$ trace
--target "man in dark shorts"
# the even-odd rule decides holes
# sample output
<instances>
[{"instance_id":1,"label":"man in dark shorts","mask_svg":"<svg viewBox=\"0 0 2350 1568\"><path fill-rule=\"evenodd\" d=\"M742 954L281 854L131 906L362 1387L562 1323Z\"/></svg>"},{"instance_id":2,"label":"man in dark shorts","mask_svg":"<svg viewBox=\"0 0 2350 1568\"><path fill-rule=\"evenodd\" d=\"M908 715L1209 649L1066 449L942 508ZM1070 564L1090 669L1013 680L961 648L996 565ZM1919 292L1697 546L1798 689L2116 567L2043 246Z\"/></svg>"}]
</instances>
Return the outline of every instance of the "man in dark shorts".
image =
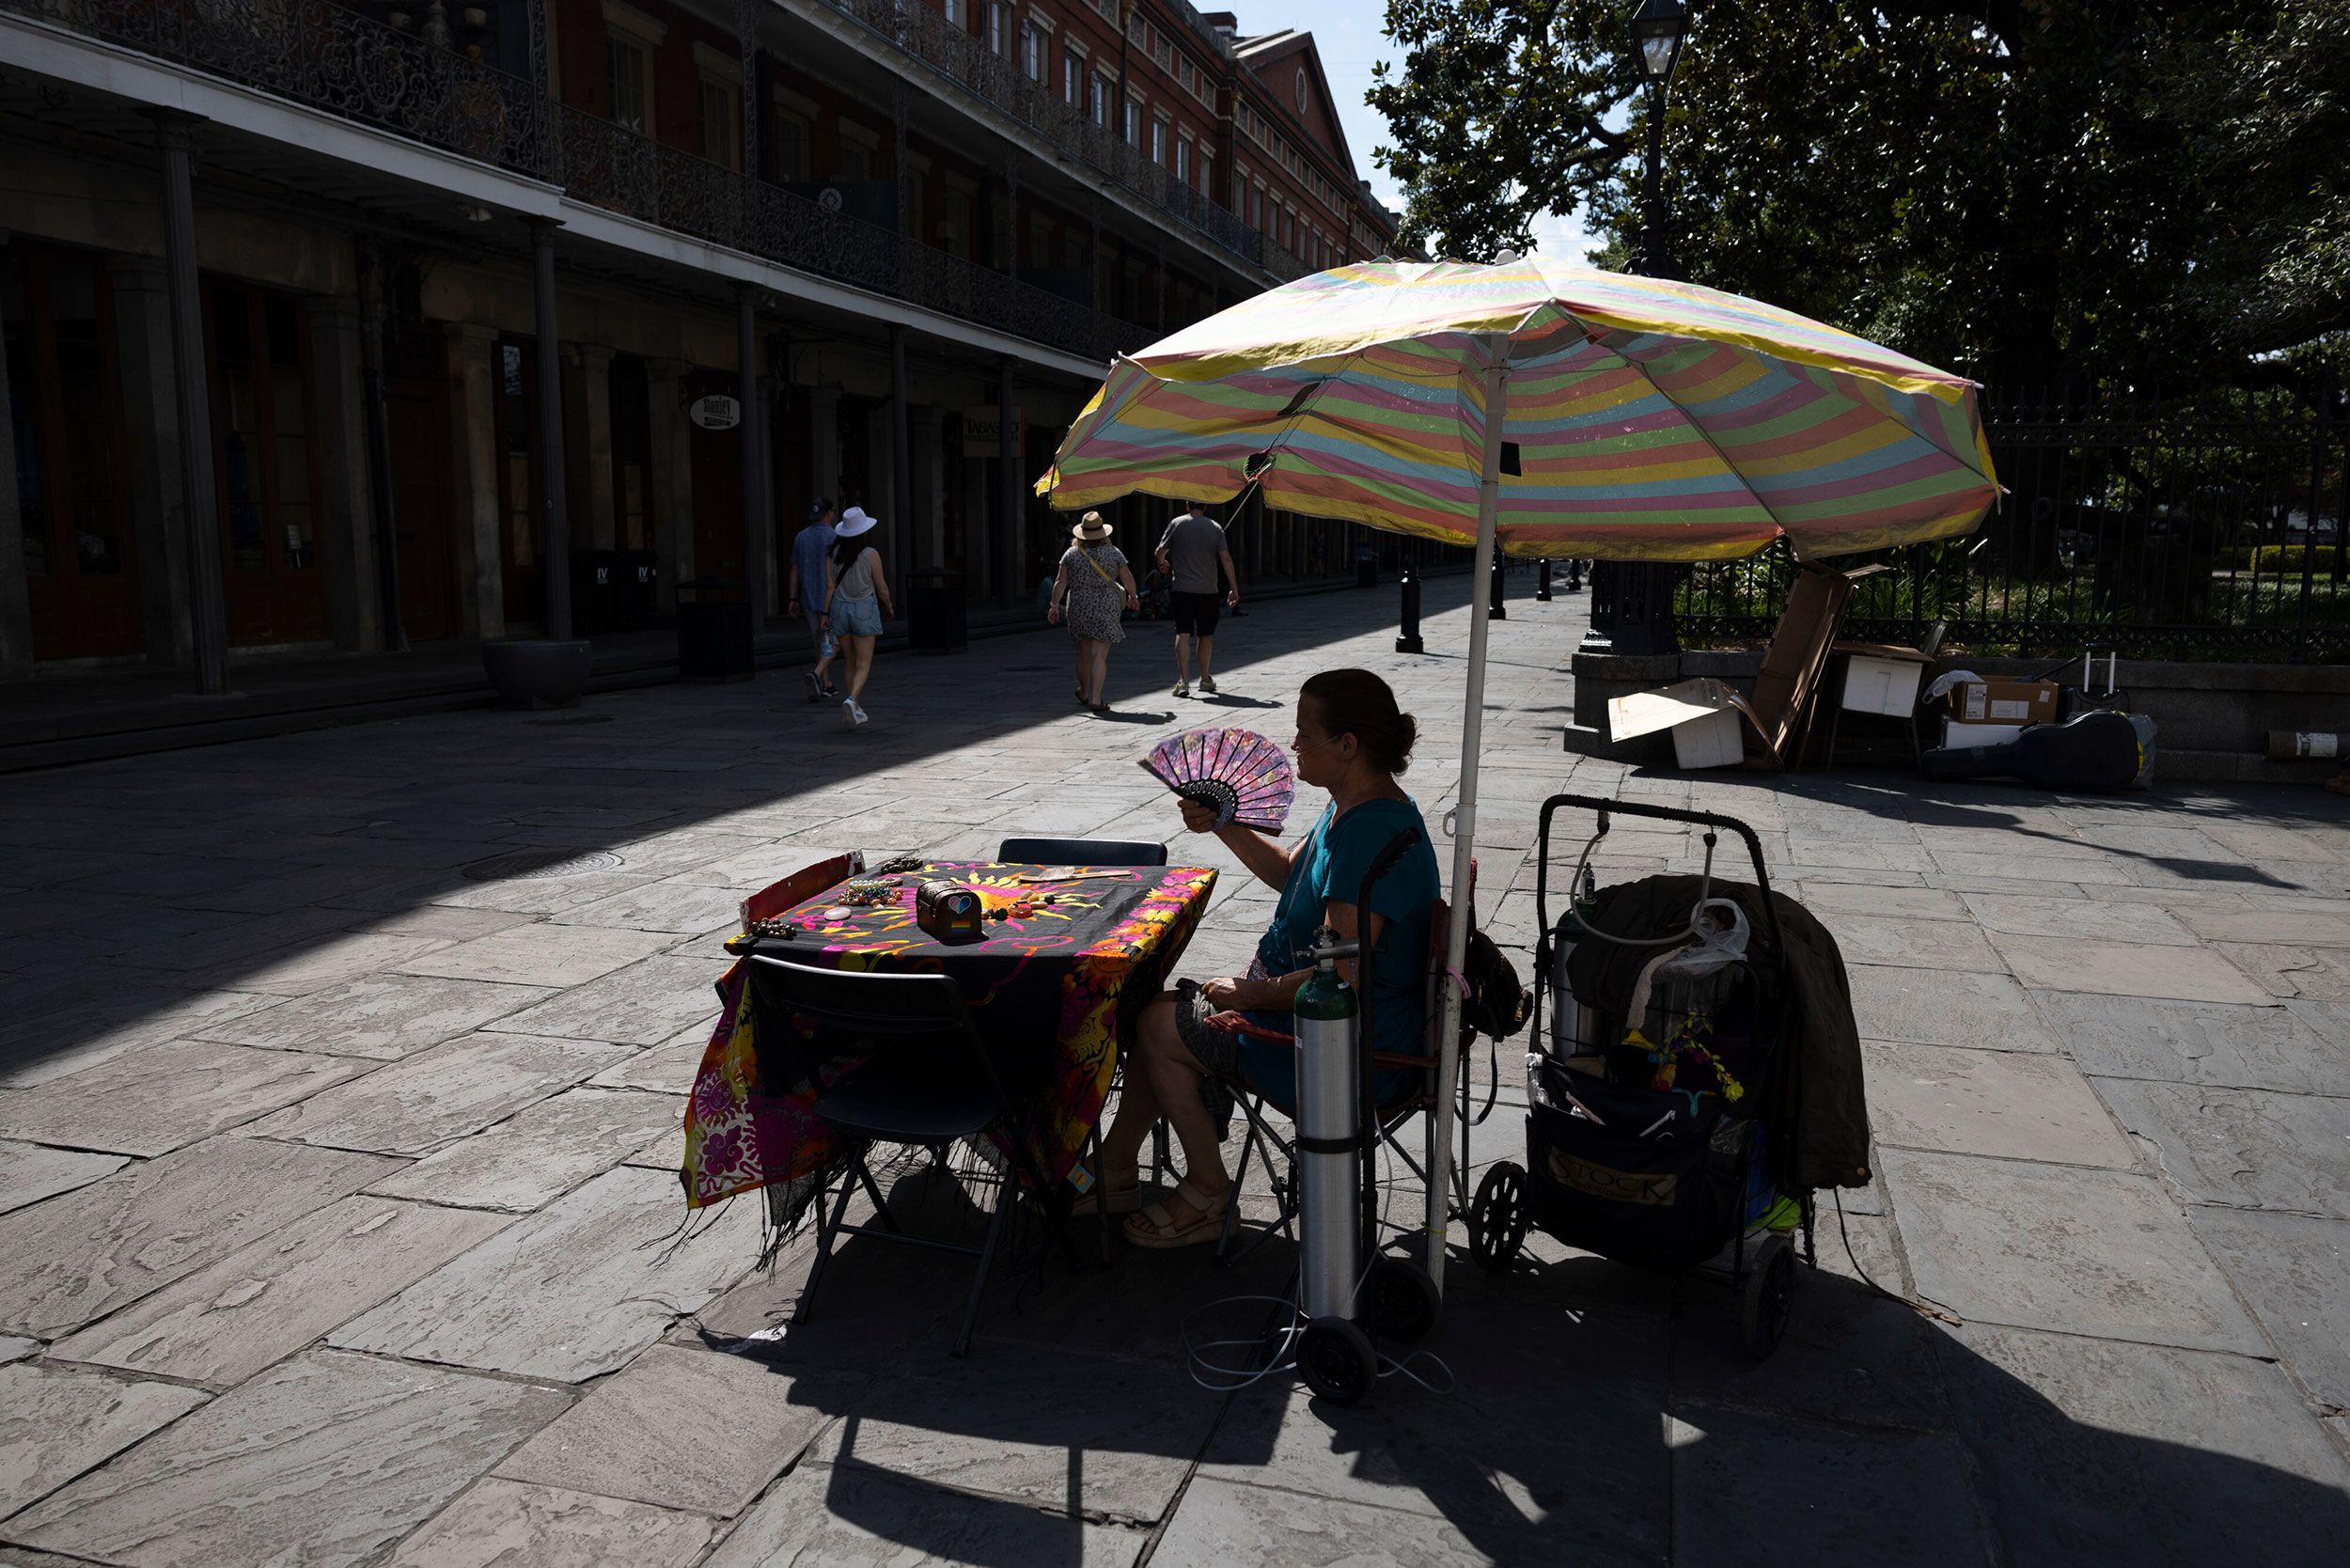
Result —
<instances>
[{"instance_id":1,"label":"man in dark shorts","mask_svg":"<svg viewBox=\"0 0 2350 1568\"><path fill-rule=\"evenodd\" d=\"M1153 555L1159 569L1172 574L1171 615L1174 624L1178 676L1172 694L1179 698L1189 697L1191 656L1196 639L1200 692L1211 696L1218 691L1211 673L1212 642L1222 605L1238 605L1237 572L1220 525L1192 505L1170 522ZM1219 567L1224 578L1234 586L1218 600Z\"/></svg>"}]
</instances>

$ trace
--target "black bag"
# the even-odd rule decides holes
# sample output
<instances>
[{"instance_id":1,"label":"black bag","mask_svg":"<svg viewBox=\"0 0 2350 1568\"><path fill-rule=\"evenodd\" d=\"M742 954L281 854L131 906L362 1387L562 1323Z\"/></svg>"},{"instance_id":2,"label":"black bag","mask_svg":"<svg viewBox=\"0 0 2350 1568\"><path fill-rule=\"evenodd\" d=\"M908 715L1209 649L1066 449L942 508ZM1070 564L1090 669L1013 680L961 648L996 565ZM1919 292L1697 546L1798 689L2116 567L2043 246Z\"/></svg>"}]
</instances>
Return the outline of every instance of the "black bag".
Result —
<instances>
[{"instance_id":1,"label":"black bag","mask_svg":"<svg viewBox=\"0 0 2350 1568\"><path fill-rule=\"evenodd\" d=\"M1463 1027L1496 1041L1511 1038L1524 1028L1530 1016L1533 999L1508 959L1491 939L1472 925L1464 962L1464 978L1466 989L1462 1014Z\"/></svg>"},{"instance_id":2,"label":"black bag","mask_svg":"<svg viewBox=\"0 0 2350 1568\"><path fill-rule=\"evenodd\" d=\"M1702 1262L1715 1255L1738 1229L1749 1142L1760 1131L1750 1118L1731 1115L1722 1098L1618 1085L1551 1063L1543 1064L1528 1118L1528 1203L1536 1226L1563 1243L1624 1262L1674 1268Z\"/></svg>"}]
</instances>

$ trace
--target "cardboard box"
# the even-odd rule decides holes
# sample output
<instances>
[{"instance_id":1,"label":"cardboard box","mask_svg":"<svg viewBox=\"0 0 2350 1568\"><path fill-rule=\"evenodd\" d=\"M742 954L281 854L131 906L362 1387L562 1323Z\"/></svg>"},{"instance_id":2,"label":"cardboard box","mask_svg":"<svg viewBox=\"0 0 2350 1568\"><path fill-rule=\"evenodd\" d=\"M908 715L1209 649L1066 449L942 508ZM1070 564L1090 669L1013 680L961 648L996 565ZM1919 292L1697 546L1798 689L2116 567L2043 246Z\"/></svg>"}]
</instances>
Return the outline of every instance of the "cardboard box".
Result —
<instances>
[{"instance_id":1,"label":"cardboard box","mask_svg":"<svg viewBox=\"0 0 2350 1568\"><path fill-rule=\"evenodd\" d=\"M1907 718L1915 712L1928 657L1919 650L1888 645L1839 642L1833 645L1833 651L1847 656L1847 669L1841 698L1842 711Z\"/></svg>"},{"instance_id":2,"label":"cardboard box","mask_svg":"<svg viewBox=\"0 0 2350 1568\"><path fill-rule=\"evenodd\" d=\"M1990 723L2022 725L2055 722L2060 690L2057 682L1989 680L1962 682L1951 689L1949 695L1952 717L1963 723Z\"/></svg>"},{"instance_id":3,"label":"cardboard box","mask_svg":"<svg viewBox=\"0 0 2350 1568\"><path fill-rule=\"evenodd\" d=\"M1669 728L1674 743L1677 765L1684 770L1739 765L1744 760L1744 734L1755 720L1744 698L1717 679L1700 677L1653 693L1634 693L1609 701L1610 738L1619 742Z\"/></svg>"},{"instance_id":4,"label":"cardboard box","mask_svg":"<svg viewBox=\"0 0 2350 1568\"><path fill-rule=\"evenodd\" d=\"M1784 610L1766 651L1749 708L1770 760L1784 767L1796 762L1812 717L1815 698L1856 584L1888 568L1876 564L1847 572L1807 561L1790 588Z\"/></svg>"},{"instance_id":5,"label":"cardboard box","mask_svg":"<svg viewBox=\"0 0 2350 1568\"><path fill-rule=\"evenodd\" d=\"M2024 727L2014 724L1970 723L1946 717L1941 722L1940 745L1945 748L2005 745L2019 737Z\"/></svg>"}]
</instances>

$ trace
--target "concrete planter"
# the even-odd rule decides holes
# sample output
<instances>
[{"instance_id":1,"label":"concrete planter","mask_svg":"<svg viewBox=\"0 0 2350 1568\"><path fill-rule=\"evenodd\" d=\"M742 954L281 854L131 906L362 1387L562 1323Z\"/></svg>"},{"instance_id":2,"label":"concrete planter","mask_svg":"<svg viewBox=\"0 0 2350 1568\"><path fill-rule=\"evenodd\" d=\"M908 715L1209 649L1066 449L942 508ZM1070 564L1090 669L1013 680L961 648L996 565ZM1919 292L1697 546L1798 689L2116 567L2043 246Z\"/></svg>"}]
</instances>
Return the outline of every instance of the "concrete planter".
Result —
<instances>
[{"instance_id":1,"label":"concrete planter","mask_svg":"<svg viewBox=\"0 0 2350 1568\"><path fill-rule=\"evenodd\" d=\"M567 707L577 704L590 671L591 659L588 642L531 639L486 642L481 650L485 671L500 698L510 706L532 709Z\"/></svg>"}]
</instances>

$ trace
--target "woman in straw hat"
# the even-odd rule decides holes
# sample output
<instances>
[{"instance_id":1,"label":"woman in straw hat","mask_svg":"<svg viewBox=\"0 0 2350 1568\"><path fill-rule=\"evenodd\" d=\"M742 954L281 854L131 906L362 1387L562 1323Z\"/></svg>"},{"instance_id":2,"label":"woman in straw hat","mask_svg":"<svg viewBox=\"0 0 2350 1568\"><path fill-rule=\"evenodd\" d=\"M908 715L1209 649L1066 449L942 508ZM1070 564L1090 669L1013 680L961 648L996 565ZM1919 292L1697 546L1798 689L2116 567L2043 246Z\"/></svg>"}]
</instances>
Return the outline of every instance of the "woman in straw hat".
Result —
<instances>
[{"instance_id":1,"label":"woman in straw hat","mask_svg":"<svg viewBox=\"0 0 2350 1568\"><path fill-rule=\"evenodd\" d=\"M1127 561L1110 539L1111 530L1098 511L1088 511L1073 529L1073 541L1062 557L1050 593L1047 622L1059 623L1064 618L1077 647L1077 702L1097 713L1109 711L1104 693L1109 646L1124 639L1120 611L1138 608L1137 588Z\"/></svg>"},{"instance_id":2,"label":"woman in straw hat","mask_svg":"<svg viewBox=\"0 0 2350 1568\"><path fill-rule=\"evenodd\" d=\"M885 619L895 612L881 557L870 537L878 521L859 507L852 506L841 516L827 563L828 584L822 625L834 635L847 666L846 693L842 705L848 728L858 729L869 721L859 700L870 675L875 644Z\"/></svg>"}]
</instances>

